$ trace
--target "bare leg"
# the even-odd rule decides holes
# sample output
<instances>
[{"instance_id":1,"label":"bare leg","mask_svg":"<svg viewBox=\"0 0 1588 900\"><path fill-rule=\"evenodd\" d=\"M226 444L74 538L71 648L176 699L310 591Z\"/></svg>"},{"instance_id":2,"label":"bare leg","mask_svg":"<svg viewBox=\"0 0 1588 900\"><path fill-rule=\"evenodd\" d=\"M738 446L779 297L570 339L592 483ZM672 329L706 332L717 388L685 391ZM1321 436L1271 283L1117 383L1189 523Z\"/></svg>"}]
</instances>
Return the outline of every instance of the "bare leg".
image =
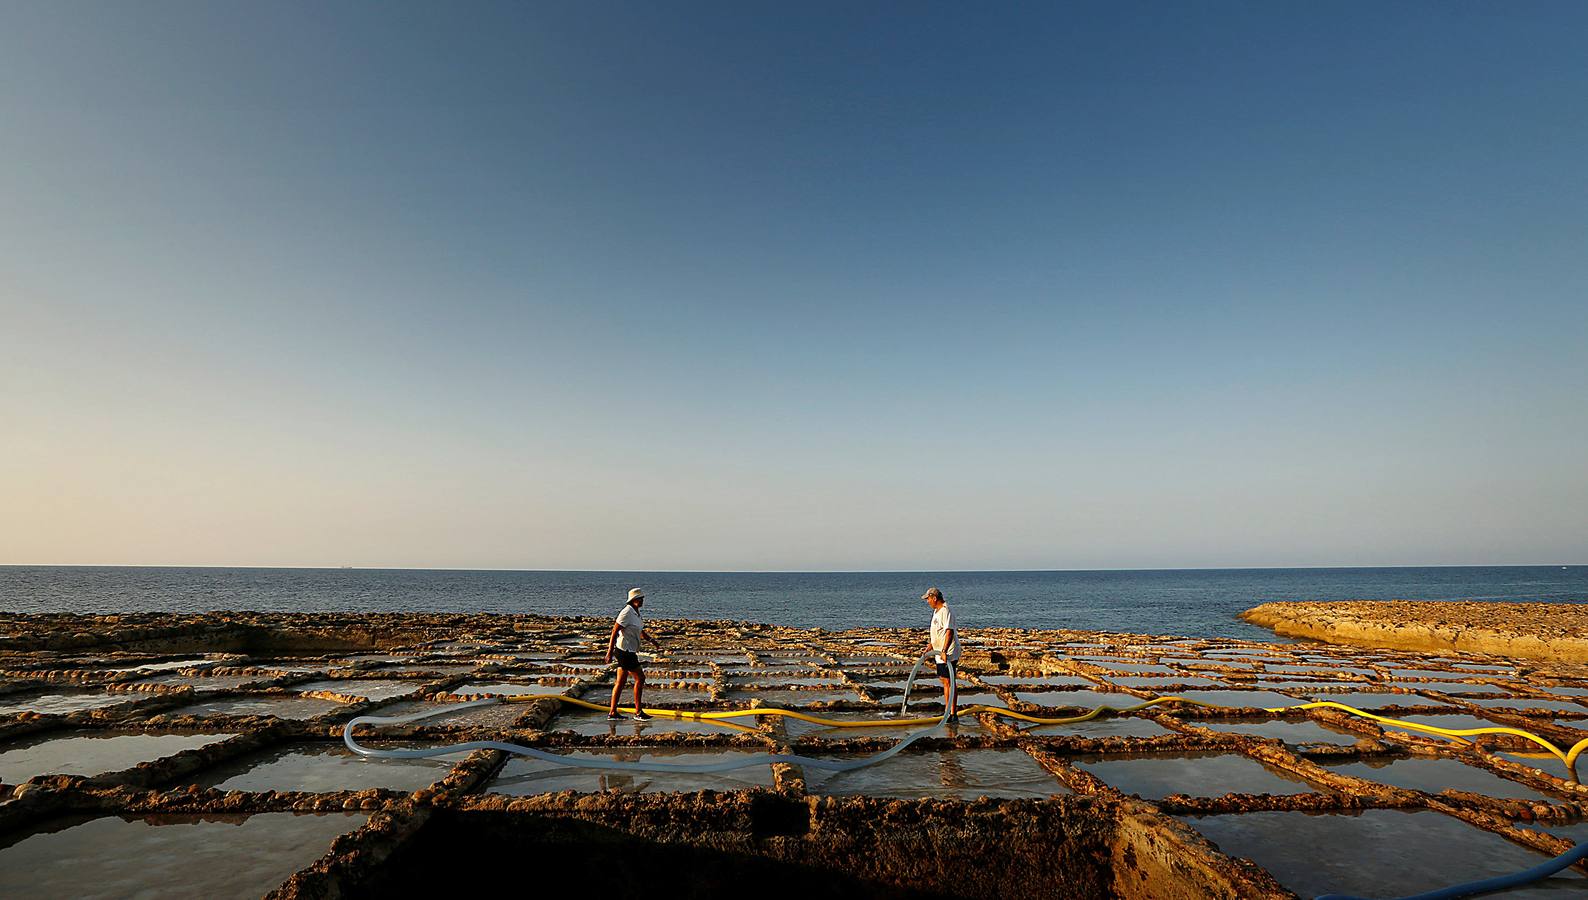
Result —
<instances>
[{"instance_id":1,"label":"bare leg","mask_svg":"<svg viewBox=\"0 0 1588 900\"><path fill-rule=\"evenodd\" d=\"M633 688L634 706L636 714L640 713L643 709L642 704L642 695L645 679L643 671L634 673L634 684Z\"/></svg>"},{"instance_id":2,"label":"bare leg","mask_svg":"<svg viewBox=\"0 0 1588 900\"><path fill-rule=\"evenodd\" d=\"M953 692L953 684L949 678L939 677L943 688L943 701L945 709L950 717L955 716L957 712L955 708Z\"/></svg>"},{"instance_id":3,"label":"bare leg","mask_svg":"<svg viewBox=\"0 0 1588 900\"><path fill-rule=\"evenodd\" d=\"M626 670L619 668L611 697L609 709L609 715L615 715L627 674Z\"/></svg>"}]
</instances>

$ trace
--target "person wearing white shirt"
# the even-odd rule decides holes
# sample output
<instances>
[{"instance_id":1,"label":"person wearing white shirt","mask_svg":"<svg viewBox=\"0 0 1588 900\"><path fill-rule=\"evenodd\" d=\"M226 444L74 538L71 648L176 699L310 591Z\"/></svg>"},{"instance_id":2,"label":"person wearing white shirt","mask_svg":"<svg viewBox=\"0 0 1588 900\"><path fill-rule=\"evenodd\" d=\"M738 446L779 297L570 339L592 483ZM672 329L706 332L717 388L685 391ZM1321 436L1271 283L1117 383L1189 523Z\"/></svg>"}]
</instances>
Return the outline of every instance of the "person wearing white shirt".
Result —
<instances>
[{"instance_id":1,"label":"person wearing white shirt","mask_svg":"<svg viewBox=\"0 0 1588 900\"><path fill-rule=\"evenodd\" d=\"M950 723L958 723L952 670L950 664L957 665L960 655L960 646L953 616L939 588L931 587L922 597L934 610L930 625L929 650L936 651L934 658L937 673L944 690L944 705Z\"/></svg>"},{"instance_id":2,"label":"person wearing white shirt","mask_svg":"<svg viewBox=\"0 0 1588 900\"><path fill-rule=\"evenodd\" d=\"M640 611L645 598L641 588L632 588L627 603L616 618L610 634L605 663L610 664L616 659L618 666L617 678L611 696L608 719L622 719L617 709L625 682L629 675L633 675L634 719L647 721L652 717L643 711L642 696L645 679L638 655L642 638L650 641L653 646L660 646L654 638L646 633Z\"/></svg>"}]
</instances>

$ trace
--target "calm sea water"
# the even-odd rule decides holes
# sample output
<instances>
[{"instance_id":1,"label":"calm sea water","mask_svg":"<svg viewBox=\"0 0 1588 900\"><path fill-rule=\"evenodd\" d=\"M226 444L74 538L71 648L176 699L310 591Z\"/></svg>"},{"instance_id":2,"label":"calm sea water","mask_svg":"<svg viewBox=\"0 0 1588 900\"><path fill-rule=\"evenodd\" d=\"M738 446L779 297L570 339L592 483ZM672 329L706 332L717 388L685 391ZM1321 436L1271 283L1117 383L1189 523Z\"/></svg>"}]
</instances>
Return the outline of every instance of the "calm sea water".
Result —
<instances>
[{"instance_id":1,"label":"calm sea water","mask_svg":"<svg viewBox=\"0 0 1588 900\"><path fill-rule=\"evenodd\" d=\"M1268 600L1335 600L1356 599L1588 601L1588 566L893 573L695 573L216 568L42 567L0 566L0 610L19 612L116 612L242 610L274 611L469 612L613 615L621 606L631 585L647 590L646 618L659 621L672 617L726 619L839 629L858 626L924 627L929 612L918 596L929 586L942 587L963 627L1075 628L1189 636L1270 640L1270 632L1236 620L1238 612Z\"/></svg>"}]
</instances>

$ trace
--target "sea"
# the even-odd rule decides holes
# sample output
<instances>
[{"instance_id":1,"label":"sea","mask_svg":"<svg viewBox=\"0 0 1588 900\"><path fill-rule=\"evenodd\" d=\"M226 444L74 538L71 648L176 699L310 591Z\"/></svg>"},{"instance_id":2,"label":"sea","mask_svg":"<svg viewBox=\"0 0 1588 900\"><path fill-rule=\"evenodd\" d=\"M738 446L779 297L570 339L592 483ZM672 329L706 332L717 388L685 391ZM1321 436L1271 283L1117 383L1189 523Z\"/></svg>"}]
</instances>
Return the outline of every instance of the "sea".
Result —
<instances>
[{"instance_id":1,"label":"sea","mask_svg":"<svg viewBox=\"0 0 1588 900\"><path fill-rule=\"evenodd\" d=\"M961 627L1071 628L1195 637L1274 640L1271 631L1239 621L1238 613L1263 602L1374 599L1490 601L1588 602L1588 565L1566 566L1198 569L1176 570L897 572L623 572L321 568L221 568L0 566L0 611L34 613L204 612L208 611L532 613L615 616L632 586L645 589L647 621L659 624L669 618L719 619L839 630L861 626L924 627L931 612L919 598L929 586L942 589Z\"/></svg>"}]
</instances>

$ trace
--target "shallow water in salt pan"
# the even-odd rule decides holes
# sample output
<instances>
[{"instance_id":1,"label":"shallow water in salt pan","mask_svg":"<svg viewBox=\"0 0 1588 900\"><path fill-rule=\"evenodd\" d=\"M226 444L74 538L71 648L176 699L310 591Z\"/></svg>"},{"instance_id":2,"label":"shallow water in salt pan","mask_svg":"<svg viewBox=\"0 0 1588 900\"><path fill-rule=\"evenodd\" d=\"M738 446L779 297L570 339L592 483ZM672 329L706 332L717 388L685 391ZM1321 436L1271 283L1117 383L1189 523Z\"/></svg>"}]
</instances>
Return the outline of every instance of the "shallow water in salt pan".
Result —
<instances>
[{"instance_id":1,"label":"shallow water in salt pan","mask_svg":"<svg viewBox=\"0 0 1588 900\"><path fill-rule=\"evenodd\" d=\"M270 715L285 719L300 720L309 719L345 707L342 703L324 699L276 695L270 696L229 698L195 704L163 713L172 717L188 715L202 716L213 715L251 716L256 715Z\"/></svg>"},{"instance_id":2,"label":"shallow water in salt pan","mask_svg":"<svg viewBox=\"0 0 1588 900\"><path fill-rule=\"evenodd\" d=\"M1275 692L1262 690L1191 690L1177 692L1177 696L1226 707L1239 708L1273 708L1294 706L1302 701Z\"/></svg>"},{"instance_id":3,"label":"shallow water in salt pan","mask_svg":"<svg viewBox=\"0 0 1588 900\"><path fill-rule=\"evenodd\" d=\"M1320 761L1321 765L1335 772L1384 784L1436 793L1446 789L1468 791L1493 797L1538 800L1556 799L1486 770L1456 760L1414 757L1410 758L1335 763Z\"/></svg>"},{"instance_id":4,"label":"shallow water in salt pan","mask_svg":"<svg viewBox=\"0 0 1588 900\"><path fill-rule=\"evenodd\" d=\"M1170 667L1158 664L1146 663L1134 663L1101 659L1087 659L1086 661L1114 672L1169 675L1176 674L1176 670Z\"/></svg>"},{"instance_id":5,"label":"shallow water in salt pan","mask_svg":"<svg viewBox=\"0 0 1588 900\"><path fill-rule=\"evenodd\" d=\"M1453 696L1462 696L1478 694L1507 694L1506 689L1490 685L1453 682L1427 682L1391 681L1383 683L1389 686L1404 688L1415 691L1429 690Z\"/></svg>"},{"instance_id":6,"label":"shallow water in salt pan","mask_svg":"<svg viewBox=\"0 0 1588 900\"><path fill-rule=\"evenodd\" d=\"M1269 663L1265 667L1266 671L1273 673L1286 673L1306 676L1345 673L1361 675L1377 676L1377 671L1372 669L1329 664L1309 665L1285 665Z\"/></svg>"},{"instance_id":7,"label":"shallow water in salt pan","mask_svg":"<svg viewBox=\"0 0 1588 900\"><path fill-rule=\"evenodd\" d=\"M736 688L741 687L759 685L780 686L784 685L819 686L840 687L841 683L835 676L795 676L775 674L753 674L748 676L737 676L729 679L729 685Z\"/></svg>"},{"instance_id":8,"label":"shallow water in salt pan","mask_svg":"<svg viewBox=\"0 0 1588 900\"><path fill-rule=\"evenodd\" d=\"M1035 736L1073 736L1089 738L1116 737L1154 737L1177 733L1152 720L1134 717L1101 717L1084 722L1062 725L1036 725L1025 729L1026 733ZM1011 719L1011 724L1020 724Z\"/></svg>"},{"instance_id":9,"label":"shallow water in salt pan","mask_svg":"<svg viewBox=\"0 0 1588 900\"><path fill-rule=\"evenodd\" d=\"M72 692L59 692L22 698L12 697L0 701L0 715L8 715L20 712L29 712L53 714L66 714L83 710L103 708L117 704L148 699L149 695L132 693Z\"/></svg>"},{"instance_id":10,"label":"shallow water in salt pan","mask_svg":"<svg viewBox=\"0 0 1588 900\"><path fill-rule=\"evenodd\" d=\"M624 792L661 792L711 790L730 791L773 786L770 764L754 765L724 773L700 774L572 768L544 760L515 756L508 760L501 771L486 787L488 792L522 796L566 790L589 792L612 790ZM744 752L651 747L638 747L618 750L576 751L560 754L570 758L630 761L649 761L665 764L694 765L715 763L729 759L746 759L758 754Z\"/></svg>"},{"instance_id":11,"label":"shallow water in salt pan","mask_svg":"<svg viewBox=\"0 0 1588 900\"><path fill-rule=\"evenodd\" d=\"M1555 700L1532 698L1491 698L1469 697L1464 699L1468 702L1488 708L1521 710L1528 709L1546 709L1561 712L1588 713L1588 706L1568 700Z\"/></svg>"},{"instance_id":12,"label":"shallow water in salt pan","mask_svg":"<svg viewBox=\"0 0 1588 900\"><path fill-rule=\"evenodd\" d=\"M1410 895L1467 881L1515 872L1544 862L1546 857L1441 813L1430 811L1369 810L1356 814L1311 814L1299 812L1263 812L1182 818L1229 854L1249 858L1270 871L1284 885L1304 897L1338 893L1375 897ZM1581 874L1559 876L1540 886L1501 894L1506 900L1579 897L1585 886Z\"/></svg>"},{"instance_id":13,"label":"shallow water in salt pan","mask_svg":"<svg viewBox=\"0 0 1588 900\"><path fill-rule=\"evenodd\" d=\"M622 720L608 720L606 712L581 709L568 710L558 714L545 728L550 731L572 731L580 735L625 737L674 733L692 733L722 735L744 733L736 729L703 721L656 716L648 721L635 720L626 708L620 707ZM756 727L756 717L743 717L726 721L752 728Z\"/></svg>"},{"instance_id":14,"label":"shallow water in salt pan","mask_svg":"<svg viewBox=\"0 0 1588 900\"><path fill-rule=\"evenodd\" d=\"M340 743L289 743L223 763L181 780L181 784L196 784L228 791L293 791L326 792L380 788L409 791L428 786L445 777L455 763L467 756L465 752L429 759L414 760L392 759L365 759ZM370 743L370 747L396 746Z\"/></svg>"},{"instance_id":15,"label":"shallow water in salt pan","mask_svg":"<svg viewBox=\"0 0 1588 900\"><path fill-rule=\"evenodd\" d=\"M1057 686L1095 687L1097 682L1080 676L1058 675L1039 675L1033 674L1023 675L995 674L981 676L981 681L987 684L1004 685L1032 685Z\"/></svg>"},{"instance_id":16,"label":"shallow water in salt pan","mask_svg":"<svg viewBox=\"0 0 1588 900\"><path fill-rule=\"evenodd\" d=\"M750 699L759 698L763 706L787 706L798 707L820 702L849 701L860 701L859 695L852 690L826 690L822 689L808 690L747 689L730 691L726 696L726 701L747 706Z\"/></svg>"},{"instance_id":17,"label":"shallow water in salt pan","mask_svg":"<svg viewBox=\"0 0 1588 900\"><path fill-rule=\"evenodd\" d=\"M190 686L199 692L232 689L257 682L270 681L280 676L275 673L268 672L249 675L219 675L215 676L195 675L163 675L142 679L133 683L148 685Z\"/></svg>"},{"instance_id":18,"label":"shallow water in salt pan","mask_svg":"<svg viewBox=\"0 0 1588 900\"><path fill-rule=\"evenodd\" d=\"M1083 689L1070 691L1043 691L1035 692L1019 691L1014 694L1019 700L1039 706L1054 708L1078 708L1086 710L1101 706L1119 709L1138 705L1145 700L1131 694L1122 692L1104 692Z\"/></svg>"},{"instance_id":19,"label":"shallow water in salt pan","mask_svg":"<svg viewBox=\"0 0 1588 900\"><path fill-rule=\"evenodd\" d=\"M282 812L239 815L132 817L106 816L85 821L78 819L59 820L27 834L0 849L0 896L39 898L256 898L270 891L299 870L324 854L335 837L360 827L369 816L355 813L301 814Z\"/></svg>"},{"instance_id":20,"label":"shallow water in salt pan","mask_svg":"<svg viewBox=\"0 0 1588 900\"><path fill-rule=\"evenodd\" d=\"M0 783L18 784L34 776L48 774L71 774L91 776L125 769L188 749L204 746L232 737L230 733L152 735L148 734L114 735L98 735L88 732L58 733L10 744L0 754Z\"/></svg>"},{"instance_id":21,"label":"shallow water in salt pan","mask_svg":"<svg viewBox=\"0 0 1588 900\"><path fill-rule=\"evenodd\" d=\"M1174 676L1158 678L1152 677L1109 676L1106 680L1115 686L1152 689L1160 689L1178 686L1193 686L1208 687L1220 684L1220 682L1210 678L1198 676Z\"/></svg>"},{"instance_id":22,"label":"shallow water in salt pan","mask_svg":"<svg viewBox=\"0 0 1588 900\"><path fill-rule=\"evenodd\" d=\"M415 663L410 665L382 666L377 670L379 674L396 673L412 673L459 674L471 672L478 667L471 664L453 663L437 664ZM533 670L530 666L516 665L511 667L516 671Z\"/></svg>"},{"instance_id":23,"label":"shallow water in salt pan","mask_svg":"<svg viewBox=\"0 0 1588 900\"><path fill-rule=\"evenodd\" d=\"M1124 793L1137 795L1147 799L1160 799L1174 792L1191 796L1219 796L1229 792L1247 793L1294 794L1320 791L1299 777L1264 765L1243 755L1214 752L1155 754L1128 757L1118 756L1084 755L1075 758L1076 765Z\"/></svg>"},{"instance_id":24,"label":"shallow water in salt pan","mask_svg":"<svg viewBox=\"0 0 1588 900\"><path fill-rule=\"evenodd\" d=\"M562 692L546 685L506 682L470 682L451 688L449 693L457 695L487 694L509 696L528 694L554 694Z\"/></svg>"},{"instance_id":25,"label":"shallow water in salt pan","mask_svg":"<svg viewBox=\"0 0 1588 900\"><path fill-rule=\"evenodd\" d=\"M1559 837L1563 837L1576 843L1588 842L1588 820L1569 825L1555 825L1545 826L1541 829Z\"/></svg>"},{"instance_id":26,"label":"shallow water in salt pan","mask_svg":"<svg viewBox=\"0 0 1588 900\"><path fill-rule=\"evenodd\" d=\"M496 728L509 726L529 710L530 706L525 704L504 703L455 710L410 723L417 726L460 726L480 728ZM415 700L403 700L376 708L370 715L386 717L399 717L423 711L445 710L462 704ZM360 734L365 734L361 727Z\"/></svg>"},{"instance_id":27,"label":"shallow water in salt pan","mask_svg":"<svg viewBox=\"0 0 1588 900\"><path fill-rule=\"evenodd\" d=\"M1537 755L1523 755L1514 753L1498 752L1497 756L1520 765L1529 767L1565 780L1570 780L1570 776L1567 768L1561 760L1551 754L1545 753ZM1579 763L1579 767L1588 775L1588 764Z\"/></svg>"},{"instance_id":28,"label":"shallow water in salt pan","mask_svg":"<svg viewBox=\"0 0 1588 900\"><path fill-rule=\"evenodd\" d=\"M1251 735L1279 739L1290 745L1323 743L1344 746L1353 746L1362 735L1335 728L1310 720L1301 721L1265 720L1266 721L1231 722L1195 721L1196 725L1218 731Z\"/></svg>"},{"instance_id":29,"label":"shallow water in salt pan","mask_svg":"<svg viewBox=\"0 0 1588 900\"><path fill-rule=\"evenodd\" d=\"M989 749L985 750L948 750L917 753L906 751L880 764L846 772L826 772L807 765L804 769L808 793L821 795L860 795L903 798L949 798L974 799L981 796L997 798L1040 798L1071 792L1028 754L1020 750Z\"/></svg>"},{"instance_id":30,"label":"shallow water in salt pan","mask_svg":"<svg viewBox=\"0 0 1588 900\"><path fill-rule=\"evenodd\" d=\"M1313 700L1334 702L1364 710L1370 710L1391 707L1413 708L1422 707L1449 707L1448 703L1414 694L1405 694L1366 692L1349 692L1335 693L1315 692L1310 695Z\"/></svg>"},{"instance_id":31,"label":"shallow water in salt pan","mask_svg":"<svg viewBox=\"0 0 1588 900\"><path fill-rule=\"evenodd\" d=\"M1455 679L1467 676L1469 673L1458 671L1416 668L1387 665L1393 675L1397 677L1413 677L1437 679Z\"/></svg>"}]
</instances>

